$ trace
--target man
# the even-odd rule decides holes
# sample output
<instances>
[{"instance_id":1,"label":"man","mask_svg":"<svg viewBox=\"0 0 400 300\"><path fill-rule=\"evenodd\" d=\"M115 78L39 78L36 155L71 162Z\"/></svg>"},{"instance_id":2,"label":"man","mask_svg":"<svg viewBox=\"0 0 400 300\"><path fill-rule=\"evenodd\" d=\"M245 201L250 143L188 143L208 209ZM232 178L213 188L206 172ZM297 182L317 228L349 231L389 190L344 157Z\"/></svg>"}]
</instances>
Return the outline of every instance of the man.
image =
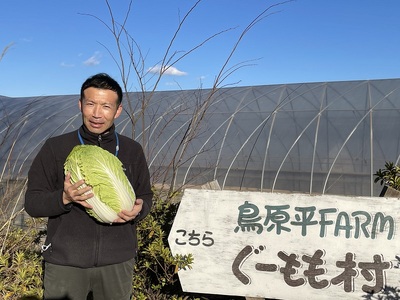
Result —
<instances>
[{"instance_id":1,"label":"man","mask_svg":"<svg viewBox=\"0 0 400 300\"><path fill-rule=\"evenodd\" d=\"M44 299L57 299L84 300L91 291L95 300L130 299L132 291L133 266L137 250L136 224L149 213L152 203L152 193L149 172L142 148L137 142L116 133L114 121L122 113L122 90L119 84L106 74L97 74L87 79L82 86L78 103L84 124L76 131L48 139L34 160L28 174L28 185L25 200L25 210L33 217L48 217L47 235L46 242L42 247L45 264L44 275ZM137 199L131 211L121 211L113 224L99 223L84 210L92 207L85 201L93 196L90 186L79 189L84 180L71 184L69 174L64 175L64 163L72 148L79 144L97 145L117 156L123 164L127 176L135 192Z\"/></svg>"}]
</instances>

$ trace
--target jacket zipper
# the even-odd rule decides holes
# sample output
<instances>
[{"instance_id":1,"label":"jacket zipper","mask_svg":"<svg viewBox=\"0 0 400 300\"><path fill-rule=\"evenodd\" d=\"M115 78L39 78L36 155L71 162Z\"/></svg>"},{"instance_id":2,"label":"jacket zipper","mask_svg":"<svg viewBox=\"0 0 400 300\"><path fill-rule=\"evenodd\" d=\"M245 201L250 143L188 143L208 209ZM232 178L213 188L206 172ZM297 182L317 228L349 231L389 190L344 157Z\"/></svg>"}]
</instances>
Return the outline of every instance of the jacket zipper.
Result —
<instances>
[{"instance_id":1,"label":"jacket zipper","mask_svg":"<svg viewBox=\"0 0 400 300\"><path fill-rule=\"evenodd\" d=\"M94 264L95 268L98 264L98 261L100 248L101 228L98 226L96 226L96 232L95 247L94 260ZM102 136L100 135L98 135L97 144L101 147L102 140Z\"/></svg>"}]
</instances>

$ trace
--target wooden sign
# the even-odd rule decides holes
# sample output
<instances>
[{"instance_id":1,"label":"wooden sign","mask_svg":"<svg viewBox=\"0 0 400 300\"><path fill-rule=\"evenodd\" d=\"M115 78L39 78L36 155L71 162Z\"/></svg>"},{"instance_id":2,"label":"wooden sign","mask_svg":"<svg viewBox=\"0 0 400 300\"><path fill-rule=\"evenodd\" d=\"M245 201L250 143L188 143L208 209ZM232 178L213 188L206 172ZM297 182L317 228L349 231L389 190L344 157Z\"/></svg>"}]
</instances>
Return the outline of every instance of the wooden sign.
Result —
<instances>
[{"instance_id":1,"label":"wooden sign","mask_svg":"<svg viewBox=\"0 0 400 300\"><path fill-rule=\"evenodd\" d=\"M400 287L400 237L399 233L400 219L400 200L392 198L328 196L315 196L299 194L283 194L251 192L199 190L189 189L185 191L168 239L172 254L193 254L194 258L192 269L180 270L178 274L184 291L200 293L283 299L360 299L368 293L377 293L385 286Z\"/></svg>"}]
</instances>

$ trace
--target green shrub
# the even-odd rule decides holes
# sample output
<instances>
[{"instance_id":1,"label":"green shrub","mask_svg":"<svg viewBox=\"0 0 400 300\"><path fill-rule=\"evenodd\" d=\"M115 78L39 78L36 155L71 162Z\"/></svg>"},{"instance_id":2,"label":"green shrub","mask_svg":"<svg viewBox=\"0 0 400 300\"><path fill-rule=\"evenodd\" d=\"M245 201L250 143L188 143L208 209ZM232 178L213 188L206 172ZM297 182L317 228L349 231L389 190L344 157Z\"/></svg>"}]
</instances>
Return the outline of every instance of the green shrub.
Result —
<instances>
[{"instance_id":1,"label":"green shrub","mask_svg":"<svg viewBox=\"0 0 400 300\"><path fill-rule=\"evenodd\" d=\"M178 278L177 271L182 268L190 268L190 264L194 261L192 255L173 257L168 246L168 235L178 208L178 204L168 200L164 200L159 196L155 195L153 202L152 212L139 224L138 231L138 241L139 245L138 262L135 267L135 273L133 281L134 298L139 300L150 299L182 299L182 294Z\"/></svg>"},{"instance_id":2,"label":"green shrub","mask_svg":"<svg viewBox=\"0 0 400 300\"><path fill-rule=\"evenodd\" d=\"M28 229L17 228L13 227L9 231L3 230L0 233L0 242L2 246L0 256L0 298L5 300L26 299L30 296L35 297L42 297L43 293L42 286L42 261L39 249L37 248L38 242L43 232L38 229L37 222L30 222Z\"/></svg>"},{"instance_id":3,"label":"green shrub","mask_svg":"<svg viewBox=\"0 0 400 300\"><path fill-rule=\"evenodd\" d=\"M387 161L384 168L380 169L374 174L375 178L374 181L375 183L380 182L381 185L385 185L400 191L400 166L394 164L393 162Z\"/></svg>"},{"instance_id":4,"label":"green shrub","mask_svg":"<svg viewBox=\"0 0 400 300\"><path fill-rule=\"evenodd\" d=\"M148 216L138 224L138 240L139 244L138 261L135 267L135 272L133 280L134 298L138 300L151 299L183 299L181 289L178 281L177 272L178 268L188 268L193 260L191 255L173 257L168 246L167 238L179 205L155 196L152 210ZM0 241L2 246L0 256L0 299L8 300L25 299L39 299L43 297L42 280L42 260L39 246L45 234L43 230L44 220L38 219L28 219L26 230L14 227L7 231L4 225L0 233Z\"/></svg>"}]
</instances>

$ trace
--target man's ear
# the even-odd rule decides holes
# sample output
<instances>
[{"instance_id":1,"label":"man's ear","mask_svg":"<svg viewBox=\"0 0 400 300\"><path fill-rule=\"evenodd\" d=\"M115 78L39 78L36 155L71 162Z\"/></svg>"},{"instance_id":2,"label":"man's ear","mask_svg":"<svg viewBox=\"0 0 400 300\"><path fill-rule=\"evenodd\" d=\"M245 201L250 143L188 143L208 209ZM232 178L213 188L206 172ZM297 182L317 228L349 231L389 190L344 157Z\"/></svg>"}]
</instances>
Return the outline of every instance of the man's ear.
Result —
<instances>
[{"instance_id":1,"label":"man's ear","mask_svg":"<svg viewBox=\"0 0 400 300\"><path fill-rule=\"evenodd\" d=\"M80 98L78 101L78 106L80 111L82 112L82 102Z\"/></svg>"},{"instance_id":2,"label":"man's ear","mask_svg":"<svg viewBox=\"0 0 400 300\"><path fill-rule=\"evenodd\" d=\"M122 109L122 104L120 104L117 109L117 111L114 117L114 119L118 118L122 112L123 108Z\"/></svg>"}]
</instances>

